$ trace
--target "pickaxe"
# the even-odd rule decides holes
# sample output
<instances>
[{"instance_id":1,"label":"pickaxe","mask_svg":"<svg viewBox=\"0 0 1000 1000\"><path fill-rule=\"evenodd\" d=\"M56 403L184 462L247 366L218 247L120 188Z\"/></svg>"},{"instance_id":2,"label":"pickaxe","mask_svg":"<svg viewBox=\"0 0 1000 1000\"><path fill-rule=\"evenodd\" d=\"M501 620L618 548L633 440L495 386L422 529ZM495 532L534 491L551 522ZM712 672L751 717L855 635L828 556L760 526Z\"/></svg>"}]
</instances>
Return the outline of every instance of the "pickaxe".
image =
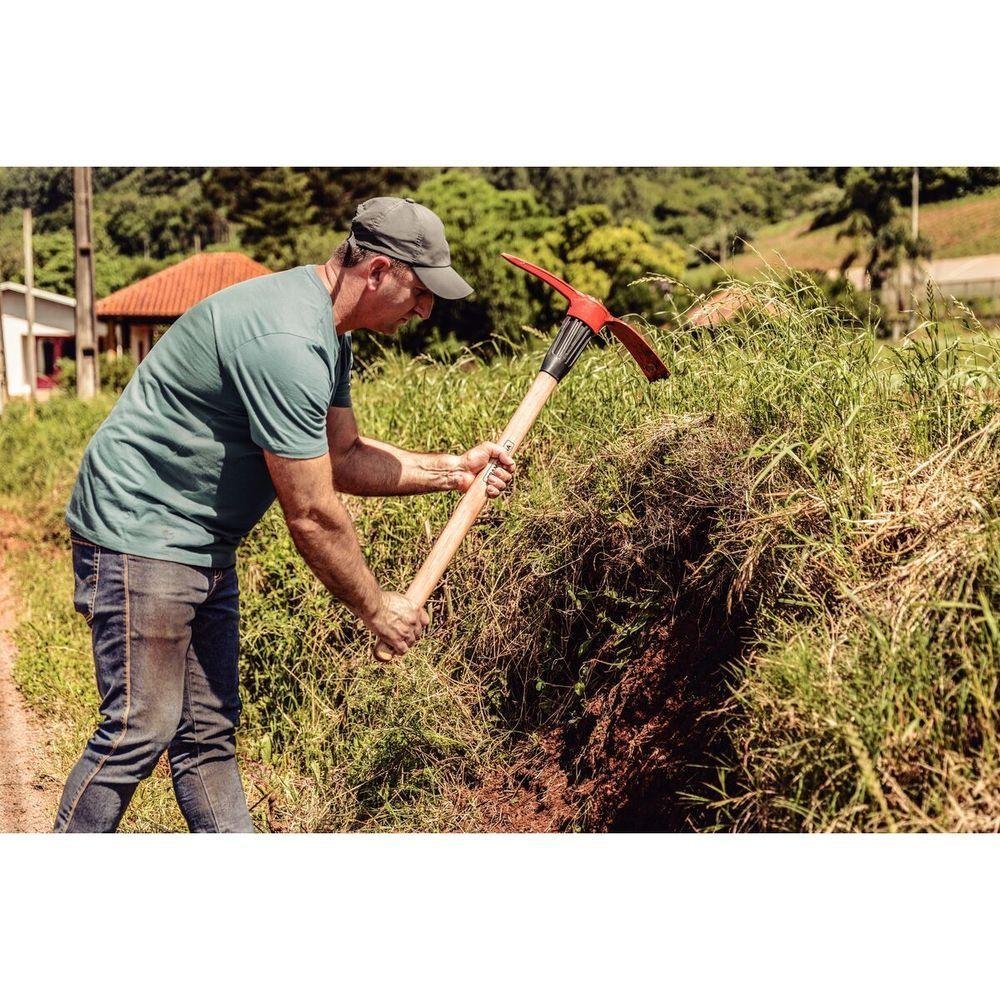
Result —
<instances>
[{"instance_id":1,"label":"pickaxe","mask_svg":"<svg viewBox=\"0 0 1000 1000\"><path fill-rule=\"evenodd\" d=\"M500 438L501 447L511 456L516 451L559 382L571 369L592 337L606 327L621 341L651 382L665 377L670 373L643 336L620 319L611 315L601 302L576 290L541 267L504 253L502 257L510 263L543 280L568 300L569 306L558 333L545 356L539 373ZM415 607L423 608L486 502L486 485L495 467L494 462L489 464L463 496L405 594ZM381 642L376 645L375 656L382 661L392 660L393 652Z\"/></svg>"}]
</instances>

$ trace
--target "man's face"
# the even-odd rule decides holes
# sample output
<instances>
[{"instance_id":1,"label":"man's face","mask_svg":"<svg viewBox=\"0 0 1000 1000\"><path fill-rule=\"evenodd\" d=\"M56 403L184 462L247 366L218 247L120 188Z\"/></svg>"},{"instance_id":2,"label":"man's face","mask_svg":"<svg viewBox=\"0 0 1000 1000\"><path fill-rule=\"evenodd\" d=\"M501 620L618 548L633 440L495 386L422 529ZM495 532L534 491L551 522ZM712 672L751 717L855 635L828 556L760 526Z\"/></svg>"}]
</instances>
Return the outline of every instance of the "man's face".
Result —
<instances>
[{"instance_id":1,"label":"man's face","mask_svg":"<svg viewBox=\"0 0 1000 1000\"><path fill-rule=\"evenodd\" d=\"M379 258L374 260L367 280L370 294L365 325L367 329L386 334L395 334L407 323L414 319L428 319L433 306L434 296L420 281L410 268L393 268L387 258Z\"/></svg>"}]
</instances>

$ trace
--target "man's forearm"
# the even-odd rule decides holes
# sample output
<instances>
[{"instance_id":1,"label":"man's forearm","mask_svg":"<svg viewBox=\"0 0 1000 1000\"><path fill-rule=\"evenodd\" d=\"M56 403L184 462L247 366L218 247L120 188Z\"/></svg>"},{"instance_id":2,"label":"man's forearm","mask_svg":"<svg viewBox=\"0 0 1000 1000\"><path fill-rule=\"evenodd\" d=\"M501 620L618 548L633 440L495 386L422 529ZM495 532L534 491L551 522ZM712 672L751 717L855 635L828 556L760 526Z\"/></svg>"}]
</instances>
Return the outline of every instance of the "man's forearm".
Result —
<instances>
[{"instance_id":1,"label":"man's forearm","mask_svg":"<svg viewBox=\"0 0 1000 1000\"><path fill-rule=\"evenodd\" d=\"M289 529L296 547L319 580L336 597L342 601L364 620L369 620L377 611L381 591L365 560L348 513L336 497L324 498L323 502L291 517L286 516Z\"/></svg>"},{"instance_id":2,"label":"man's forearm","mask_svg":"<svg viewBox=\"0 0 1000 1000\"><path fill-rule=\"evenodd\" d=\"M359 496L411 495L459 488L462 483L460 456L443 453L425 454L407 451L380 441L358 437L354 446L342 455L334 464L333 471L336 488L343 492Z\"/></svg>"},{"instance_id":3,"label":"man's forearm","mask_svg":"<svg viewBox=\"0 0 1000 1000\"><path fill-rule=\"evenodd\" d=\"M394 653L402 654L416 641L429 619L425 611L414 606L404 595L381 590L365 561L350 517L333 488L330 453L308 459L287 458L264 450L264 458L295 545L314 573L333 595L348 605L374 634Z\"/></svg>"}]
</instances>

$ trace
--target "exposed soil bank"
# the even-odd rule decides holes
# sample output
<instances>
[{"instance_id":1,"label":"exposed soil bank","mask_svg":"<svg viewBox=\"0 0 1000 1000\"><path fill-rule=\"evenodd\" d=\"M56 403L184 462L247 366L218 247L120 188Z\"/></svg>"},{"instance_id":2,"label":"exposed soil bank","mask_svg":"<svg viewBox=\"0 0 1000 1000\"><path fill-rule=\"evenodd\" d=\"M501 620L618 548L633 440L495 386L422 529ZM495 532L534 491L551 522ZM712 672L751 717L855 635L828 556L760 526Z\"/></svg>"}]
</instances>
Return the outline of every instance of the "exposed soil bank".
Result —
<instances>
[{"instance_id":1,"label":"exposed soil bank","mask_svg":"<svg viewBox=\"0 0 1000 1000\"><path fill-rule=\"evenodd\" d=\"M513 771L486 780L482 802L491 828L513 832L585 831L592 832L679 832L692 829L701 810L695 798L703 782L711 782L713 760L724 741L716 711L725 701L727 693L725 664L740 652L739 638L733 624L688 613L662 621L650 634L648 647L625 671L618 682L586 702L579 720L538 733L538 741Z\"/></svg>"},{"instance_id":2,"label":"exposed soil bank","mask_svg":"<svg viewBox=\"0 0 1000 1000\"><path fill-rule=\"evenodd\" d=\"M730 520L740 515L731 495L741 475L731 458L740 445L706 423L678 434L668 427L622 485L634 516L627 531L592 520L571 535L579 538L581 575L572 584L579 590L620 595L599 614L580 614L565 655L589 681L585 699L541 724L516 753L516 764L501 773L486 775L475 796L489 828L498 831L674 832L710 827L713 819L702 801L714 779L717 761L726 755L728 738L721 724L729 692L729 664L744 652L753 601L732 600L735 568L725 559L705 567L718 539L723 509ZM623 664L615 654L615 627L633 618L642 631L642 641ZM533 595L525 604L540 608L551 595ZM650 593L656 596L652 609L643 602Z\"/></svg>"}]
</instances>

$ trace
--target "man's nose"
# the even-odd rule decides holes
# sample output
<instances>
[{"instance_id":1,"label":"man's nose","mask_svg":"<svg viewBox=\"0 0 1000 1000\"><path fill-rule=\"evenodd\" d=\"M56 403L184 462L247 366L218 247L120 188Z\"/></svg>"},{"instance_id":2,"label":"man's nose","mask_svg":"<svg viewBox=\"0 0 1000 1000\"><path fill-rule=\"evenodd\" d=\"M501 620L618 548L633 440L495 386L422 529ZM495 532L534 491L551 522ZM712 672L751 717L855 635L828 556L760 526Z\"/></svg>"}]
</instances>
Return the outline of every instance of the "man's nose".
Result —
<instances>
[{"instance_id":1,"label":"man's nose","mask_svg":"<svg viewBox=\"0 0 1000 1000\"><path fill-rule=\"evenodd\" d=\"M416 306L416 311L422 320L427 320L431 313L434 302L434 297L430 295L419 297Z\"/></svg>"}]
</instances>

